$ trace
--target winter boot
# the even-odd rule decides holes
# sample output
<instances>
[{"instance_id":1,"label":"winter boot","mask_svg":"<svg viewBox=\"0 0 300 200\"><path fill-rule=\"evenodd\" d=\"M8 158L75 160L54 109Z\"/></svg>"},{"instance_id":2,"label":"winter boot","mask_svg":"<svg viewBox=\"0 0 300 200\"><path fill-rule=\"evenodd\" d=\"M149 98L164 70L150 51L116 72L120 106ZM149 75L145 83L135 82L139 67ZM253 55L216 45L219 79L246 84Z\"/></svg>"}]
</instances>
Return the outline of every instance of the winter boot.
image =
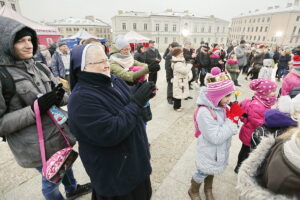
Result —
<instances>
[{"instance_id":1,"label":"winter boot","mask_svg":"<svg viewBox=\"0 0 300 200\"><path fill-rule=\"evenodd\" d=\"M214 176L212 175L210 175L206 177L204 181L204 191L206 198L206 200L215 200L212 192L212 188L213 180Z\"/></svg>"},{"instance_id":2,"label":"winter boot","mask_svg":"<svg viewBox=\"0 0 300 200\"><path fill-rule=\"evenodd\" d=\"M194 181L192 177L191 184L191 185L188 191L189 197L190 195L191 200L201 200L200 193L199 195L199 191L201 184L201 183L199 184Z\"/></svg>"}]
</instances>

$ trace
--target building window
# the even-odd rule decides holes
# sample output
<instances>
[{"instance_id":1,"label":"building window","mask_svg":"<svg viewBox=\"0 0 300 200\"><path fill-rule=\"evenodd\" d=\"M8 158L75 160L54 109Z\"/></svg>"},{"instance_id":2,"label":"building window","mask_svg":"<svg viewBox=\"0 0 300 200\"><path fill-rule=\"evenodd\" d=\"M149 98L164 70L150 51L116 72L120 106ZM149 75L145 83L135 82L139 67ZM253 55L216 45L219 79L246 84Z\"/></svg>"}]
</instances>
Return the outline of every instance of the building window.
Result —
<instances>
[{"instance_id":1,"label":"building window","mask_svg":"<svg viewBox=\"0 0 300 200\"><path fill-rule=\"evenodd\" d=\"M222 37L220 42L222 43L224 41L224 37L223 39Z\"/></svg>"},{"instance_id":2,"label":"building window","mask_svg":"<svg viewBox=\"0 0 300 200\"><path fill-rule=\"evenodd\" d=\"M218 38L215 38L215 42L218 43Z\"/></svg>"},{"instance_id":3,"label":"building window","mask_svg":"<svg viewBox=\"0 0 300 200\"><path fill-rule=\"evenodd\" d=\"M246 28L246 27L244 27L243 30L244 33Z\"/></svg>"},{"instance_id":4,"label":"building window","mask_svg":"<svg viewBox=\"0 0 300 200\"><path fill-rule=\"evenodd\" d=\"M122 30L126 30L126 23L122 23Z\"/></svg>"},{"instance_id":5,"label":"building window","mask_svg":"<svg viewBox=\"0 0 300 200\"><path fill-rule=\"evenodd\" d=\"M194 38L194 43L197 43L197 38Z\"/></svg>"},{"instance_id":6,"label":"building window","mask_svg":"<svg viewBox=\"0 0 300 200\"><path fill-rule=\"evenodd\" d=\"M251 23L251 19L250 18L249 23Z\"/></svg>"},{"instance_id":7,"label":"building window","mask_svg":"<svg viewBox=\"0 0 300 200\"><path fill-rule=\"evenodd\" d=\"M260 41L260 36L258 36L258 41Z\"/></svg>"},{"instance_id":8,"label":"building window","mask_svg":"<svg viewBox=\"0 0 300 200\"><path fill-rule=\"evenodd\" d=\"M156 43L159 44L159 37L156 37Z\"/></svg>"},{"instance_id":9,"label":"building window","mask_svg":"<svg viewBox=\"0 0 300 200\"><path fill-rule=\"evenodd\" d=\"M261 27L260 30L261 33L263 31L263 27Z\"/></svg>"},{"instance_id":10,"label":"building window","mask_svg":"<svg viewBox=\"0 0 300 200\"><path fill-rule=\"evenodd\" d=\"M198 29L197 25L194 25L194 31L195 33L199 30Z\"/></svg>"},{"instance_id":11,"label":"building window","mask_svg":"<svg viewBox=\"0 0 300 200\"><path fill-rule=\"evenodd\" d=\"M210 34L211 32L211 26L209 26L208 31Z\"/></svg>"},{"instance_id":12,"label":"building window","mask_svg":"<svg viewBox=\"0 0 300 200\"><path fill-rule=\"evenodd\" d=\"M210 42L211 38L208 38L208 42Z\"/></svg>"},{"instance_id":13,"label":"building window","mask_svg":"<svg viewBox=\"0 0 300 200\"><path fill-rule=\"evenodd\" d=\"M204 27L201 27L201 32L203 33L205 29Z\"/></svg>"},{"instance_id":14,"label":"building window","mask_svg":"<svg viewBox=\"0 0 300 200\"><path fill-rule=\"evenodd\" d=\"M254 18L253 22L254 24L256 20Z\"/></svg>"},{"instance_id":15,"label":"building window","mask_svg":"<svg viewBox=\"0 0 300 200\"><path fill-rule=\"evenodd\" d=\"M144 30L147 30L147 24L144 24Z\"/></svg>"},{"instance_id":16,"label":"building window","mask_svg":"<svg viewBox=\"0 0 300 200\"><path fill-rule=\"evenodd\" d=\"M16 11L16 9L15 4L11 4L12 9L15 11Z\"/></svg>"},{"instance_id":17,"label":"building window","mask_svg":"<svg viewBox=\"0 0 300 200\"><path fill-rule=\"evenodd\" d=\"M250 28L249 26L247 32L250 32Z\"/></svg>"},{"instance_id":18,"label":"building window","mask_svg":"<svg viewBox=\"0 0 300 200\"><path fill-rule=\"evenodd\" d=\"M225 27L223 27L223 33L225 33Z\"/></svg>"},{"instance_id":19,"label":"building window","mask_svg":"<svg viewBox=\"0 0 300 200\"><path fill-rule=\"evenodd\" d=\"M267 22L270 22L270 17L268 17L267 20Z\"/></svg>"},{"instance_id":20,"label":"building window","mask_svg":"<svg viewBox=\"0 0 300 200\"><path fill-rule=\"evenodd\" d=\"M254 30L254 27L252 27L251 32L255 31Z\"/></svg>"},{"instance_id":21,"label":"building window","mask_svg":"<svg viewBox=\"0 0 300 200\"><path fill-rule=\"evenodd\" d=\"M292 34L295 34L297 28L298 27L294 26Z\"/></svg>"},{"instance_id":22,"label":"building window","mask_svg":"<svg viewBox=\"0 0 300 200\"><path fill-rule=\"evenodd\" d=\"M299 21L300 17L300 16L297 16L296 22L297 21Z\"/></svg>"},{"instance_id":23,"label":"building window","mask_svg":"<svg viewBox=\"0 0 300 200\"><path fill-rule=\"evenodd\" d=\"M256 27L256 32L258 32L258 27Z\"/></svg>"},{"instance_id":24,"label":"building window","mask_svg":"<svg viewBox=\"0 0 300 200\"><path fill-rule=\"evenodd\" d=\"M168 32L168 24L165 24L165 32Z\"/></svg>"},{"instance_id":25,"label":"building window","mask_svg":"<svg viewBox=\"0 0 300 200\"><path fill-rule=\"evenodd\" d=\"M168 44L168 37L165 37L165 42L164 40L165 44Z\"/></svg>"},{"instance_id":26,"label":"building window","mask_svg":"<svg viewBox=\"0 0 300 200\"><path fill-rule=\"evenodd\" d=\"M255 41L256 40L256 36L254 36L253 40Z\"/></svg>"},{"instance_id":27,"label":"building window","mask_svg":"<svg viewBox=\"0 0 300 200\"><path fill-rule=\"evenodd\" d=\"M252 40L252 36L250 36L250 40Z\"/></svg>"},{"instance_id":28,"label":"building window","mask_svg":"<svg viewBox=\"0 0 300 200\"><path fill-rule=\"evenodd\" d=\"M217 32L219 32L219 27L217 27Z\"/></svg>"},{"instance_id":29,"label":"building window","mask_svg":"<svg viewBox=\"0 0 300 200\"><path fill-rule=\"evenodd\" d=\"M268 27L265 27L265 32L269 31L268 30Z\"/></svg>"},{"instance_id":30,"label":"building window","mask_svg":"<svg viewBox=\"0 0 300 200\"><path fill-rule=\"evenodd\" d=\"M159 24L156 24L156 31L159 31Z\"/></svg>"},{"instance_id":31,"label":"building window","mask_svg":"<svg viewBox=\"0 0 300 200\"><path fill-rule=\"evenodd\" d=\"M300 34L300 29L299 27L298 34L299 36Z\"/></svg>"},{"instance_id":32,"label":"building window","mask_svg":"<svg viewBox=\"0 0 300 200\"><path fill-rule=\"evenodd\" d=\"M265 37L264 35L262 41L265 41Z\"/></svg>"},{"instance_id":33,"label":"building window","mask_svg":"<svg viewBox=\"0 0 300 200\"><path fill-rule=\"evenodd\" d=\"M137 30L137 26L136 23L133 23L133 30Z\"/></svg>"},{"instance_id":34,"label":"building window","mask_svg":"<svg viewBox=\"0 0 300 200\"><path fill-rule=\"evenodd\" d=\"M262 22L266 21L265 20L265 18L262 18Z\"/></svg>"},{"instance_id":35,"label":"building window","mask_svg":"<svg viewBox=\"0 0 300 200\"><path fill-rule=\"evenodd\" d=\"M173 37L173 42L176 42L176 37Z\"/></svg>"},{"instance_id":36,"label":"building window","mask_svg":"<svg viewBox=\"0 0 300 200\"><path fill-rule=\"evenodd\" d=\"M259 23L260 22L260 18L258 18L257 22Z\"/></svg>"},{"instance_id":37,"label":"building window","mask_svg":"<svg viewBox=\"0 0 300 200\"><path fill-rule=\"evenodd\" d=\"M173 32L177 32L176 31L177 27L176 29L176 24L173 24Z\"/></svg>"},{"instance_id":38,"label":"building window","mask_svg":"<svg viewBox=\"0 0 300 200\"><path fill-rule=\"evenodd\" d=\"M4 1L0 1L1 8L2 7L6 4L5 3Z\"/></svg>"},{"instance_id":39,"label":"building window","mask_svg":"<svg viewBox=\"0 0 300 200\"><path fill-rule=\"evenodd\" d=\"M293 38L291 36L290 43L294 42L293 41Z\"/></svg>"}]
</instances>

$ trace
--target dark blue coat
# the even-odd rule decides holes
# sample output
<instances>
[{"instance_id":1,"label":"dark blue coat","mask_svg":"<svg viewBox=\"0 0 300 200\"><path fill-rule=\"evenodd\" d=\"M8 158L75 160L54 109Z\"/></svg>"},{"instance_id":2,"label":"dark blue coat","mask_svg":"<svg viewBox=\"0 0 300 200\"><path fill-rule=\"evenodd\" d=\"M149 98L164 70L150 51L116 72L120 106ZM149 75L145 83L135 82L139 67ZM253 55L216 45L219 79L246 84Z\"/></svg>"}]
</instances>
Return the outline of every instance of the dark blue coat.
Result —
<instances>
[{"instance_id":1,"label":"dark blue coat","mask_svg":"<svg viewBox=\"0 0 300 200\"><path fill-rule=\"evenodd\" d=\"M72 132L78 140L80 157L87 172L91 179L92 185L98 196L107 196L107 197L124 195L129 193L140 183L150 176L151 172L150 156L147 137L144 124L141 115L142 109L134 103L130 101L130 91L125 82L115 76L110 77L100 74L84 72L77 73L78 81L75 86L70 97L68 106L70 126Z\"/></svg>"}]
</instances>

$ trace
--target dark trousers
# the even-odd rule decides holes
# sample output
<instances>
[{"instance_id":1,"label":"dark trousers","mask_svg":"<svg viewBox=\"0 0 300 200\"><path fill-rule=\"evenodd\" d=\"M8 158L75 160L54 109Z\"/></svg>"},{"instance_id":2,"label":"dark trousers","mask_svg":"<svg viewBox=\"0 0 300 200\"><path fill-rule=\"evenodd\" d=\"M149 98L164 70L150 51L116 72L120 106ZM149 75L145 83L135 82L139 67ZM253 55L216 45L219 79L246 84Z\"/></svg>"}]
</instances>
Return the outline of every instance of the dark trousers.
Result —
<instances>
[{"instance_id":1,"label":"dark trousers","mask_svg":"<svg viewBox=\"0 0 300 200\"><path fill-rule=\"evenodd\" d=\"M149 73L148 81L151 81L155 83L156 85L157 79L157 72L153 72Z\"/></svg>"},{"instance_id":2,"label":"dark trousers","mask_svg":"<svg viewBox=\"0 0 300 200\"><path fill-rule=\"evenodd\" d=\"M200 77L200 85L203 86L205 85L205 77L208 71L208 68L204 67L200 67L202 68L198 68L201 69L199 71L200 75L199 73Z\"/></svg>"},{"instance_id":3,"label":"dark trousers","mask_svg":"<svg viewBox=\"0 0 300 200\"><path fill-rule=\"evenodd\" d=\"M238 160L236 168L240 169L238 168L241 166L242 162L248 158L250 151L250 147L245 145L246 144L242 144L241 150L240 151L238 155Z\"/></svg>"},{"instance_id":4,"label":"dark trousers","mask_svg":"<svg viewBox=\"0 0 300 200\"><path fill-rule=\"evenodd\" d=\"M150 178L147 179L138 185L137 186L133 191L126 195L120 196L108 197L98 196L94 190L93 189L92 196L91 200L150 200L152 195L152 190L151 185Z\"/></svg>"},{"instance_id":5,"label":"dark trousers","mask_svg":"<svg viewBox=\"0 0 300 200\"><path fill-rule=\"evenodd\" d=\"M195 67L194 66L191 68L193 76L191 80L189 82L189 86L191 86L191 82L192 84L193 80L194 82L197 76Z\"/></svg>"},{"instance_id":6,"label":"dark trousers","mask_svg":"<svg viewBox=\"0 0 300 200\"><path fill-rule=\"evenodd\" d=\"M175 109L179 109L181 106L181 99L178 99L174 98L174 102L173 107Z\"/></svg>"},{"instance_id":7,"label":"dark trousers","mask_svg":"<svg viewBox=\"0 0 300 200\"><path fill-rule=\"evenodd\" d=\"M167 84L167 97L168 101L170 98L172 101L173 97L173 83L170 81L168 81Z\"/></svg>"}]
</instances>

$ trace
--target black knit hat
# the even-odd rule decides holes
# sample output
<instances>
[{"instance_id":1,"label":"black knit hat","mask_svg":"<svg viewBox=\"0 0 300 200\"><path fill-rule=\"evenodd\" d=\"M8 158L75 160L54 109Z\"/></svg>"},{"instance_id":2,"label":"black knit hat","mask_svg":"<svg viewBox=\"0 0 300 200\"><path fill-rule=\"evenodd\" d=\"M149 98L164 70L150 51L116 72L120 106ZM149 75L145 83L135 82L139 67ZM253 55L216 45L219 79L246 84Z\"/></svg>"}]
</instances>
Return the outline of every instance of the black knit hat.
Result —
<instances>
[{"instance_id":1,"label":"black knit hat","mask_svg":"<svg viewBox=\"0 0 300 200\"><path fill-rule=\"evenodd\" d=\"M24 28L22 29L16 33L16 35L14 39L14 43L15 43L22 38L26 36L31 36L29 37L33 38L33 35L31 30L27 28Z\"/></svg>"}]
</instances>

